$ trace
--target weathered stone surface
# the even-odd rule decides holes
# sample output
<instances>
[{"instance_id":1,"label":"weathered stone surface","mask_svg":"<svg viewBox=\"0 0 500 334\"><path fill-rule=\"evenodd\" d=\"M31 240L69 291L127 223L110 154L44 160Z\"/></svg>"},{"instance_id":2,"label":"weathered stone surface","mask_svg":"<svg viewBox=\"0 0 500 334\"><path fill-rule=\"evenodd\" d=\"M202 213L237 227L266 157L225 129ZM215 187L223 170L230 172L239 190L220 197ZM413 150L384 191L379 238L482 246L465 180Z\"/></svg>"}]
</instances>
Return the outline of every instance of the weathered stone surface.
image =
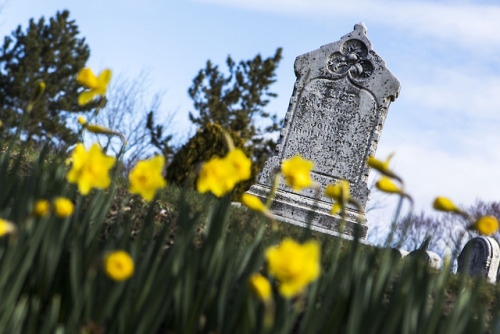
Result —
<instances>
[{"instance_id":1,"label":"weathered stone surface","mask_svg":"<svg viewBox=\"0 0 500 334\"><path fill-rule=\"evenodd\" d=\"M400 83L385 66L385 62L373 51L372 46L366 35L366 28L362 23L354 26L354 31L342 37L339 41L323 46L319 49L295 58L295 72L297 77L282 131L274 156L267 161L256 185L252 186L249 192L262 198L267 197L271 187L275 170L279 169L283 160L290 158L297 154L314 162L315 166L312 172L312 177L321 187L321 195L326 186L342 179L349 180L352 195L365 207L369 193L367 181L369 171L366 162L367 156L374 155L390 102L398 96ZM310 222L313 229L326 233L339 232L340 216L330 214L332 200L322 195L317 200L313 189L309 189L296 193L283 182L279 186L272 209L279 220L302 226ZM351 205L348 210L346 228L343 233L353 235L355 228L359 228L361 237L366 237L368 227L363 223L359 223L357 207ZM362 212L360 220L365 220Z\"/></svg>"},{"instance_id":2,"label":"weathered stone surface","mask_svg":"<svg viewBox=\"0 0 500 334\"><path fill-rule=\"evenodd\" d=\"M392 248L392 251L394 255L400 258L402 258L406 257L409 253L408 251L402 249L396 248Z\"/></svg>"},{"instance_id":3,"label":"weathered stone surface","mask_svg":"<svg viewBox=\"0 0 500 334\"><path fill-rule=\"evenodd\" d=\"M471 275L475 275L485 277L490 282L495 283L497 279L497 275L500 261L500 247L498 243L494 238L481 236L472 239L467 243L458 258L458 266L457 271L461 273L467 273Z\"/></svg>"},{"instance_id":4,"label":"weathered stone surface","mask_svg":"<svg viewBox=\"0 0 500 334\"><path fill-rule=\"evenodd\" d=\"M428 266L434 269L440 269L442 265L442 260L440 256L438 254L431 251L425 250L427 251L418 250L416 250L411 252L406 256L411 257L419 257L424 261L426 262Z\"/></svg>"}]
</instances>

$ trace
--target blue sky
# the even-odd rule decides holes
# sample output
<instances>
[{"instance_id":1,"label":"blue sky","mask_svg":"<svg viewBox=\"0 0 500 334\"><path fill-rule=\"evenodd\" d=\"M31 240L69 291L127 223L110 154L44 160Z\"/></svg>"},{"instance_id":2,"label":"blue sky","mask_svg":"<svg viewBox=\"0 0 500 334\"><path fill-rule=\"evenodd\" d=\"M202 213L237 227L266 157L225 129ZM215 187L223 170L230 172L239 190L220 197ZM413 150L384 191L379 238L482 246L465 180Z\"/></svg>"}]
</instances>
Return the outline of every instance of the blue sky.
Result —
<instances>
[{"instance_id":1,"label":"blue sky","mask_svg":"<svg viewBox=\"0 0 500 334\"><path fill-rule=\"evenodd\" d=\"M378 148L377 157L384 158L391 152L396 152L392 165L406 180L408 192L414 195L418 209L429 210L434 196L447 196L459 204L470 205L478 198L499 201L500 187L500 51L500 6L494 1L421 1L249 0L98 0L76 1L50 0L11 0L5 2L0 18L0 35L6 36L21 23L25 28L30 17L53 16L57 10L69 9L91 49L89 64L96 72L109 67L117 74L135 77L144 69L150 69L151 91L165 91L162 109L164 113L176 112L175 127L178 136L185 138L194 131L186 116L193 109L186 92L193 78L208 58L221 66L229 53L235 60L252 58L259 52L265 57L273 55L277 47L284 47L284 56L277 73L277 82L272 88L280 96L269 105L268 110L284 117L294 82L293 64L295 57L336 40L353 29L354 24L364 21L375 50L387 63L389 68L402 84L400 97L391 105ZM376 217L371 221L388 221L391 217Z\"/></svg>"}]
</instances>

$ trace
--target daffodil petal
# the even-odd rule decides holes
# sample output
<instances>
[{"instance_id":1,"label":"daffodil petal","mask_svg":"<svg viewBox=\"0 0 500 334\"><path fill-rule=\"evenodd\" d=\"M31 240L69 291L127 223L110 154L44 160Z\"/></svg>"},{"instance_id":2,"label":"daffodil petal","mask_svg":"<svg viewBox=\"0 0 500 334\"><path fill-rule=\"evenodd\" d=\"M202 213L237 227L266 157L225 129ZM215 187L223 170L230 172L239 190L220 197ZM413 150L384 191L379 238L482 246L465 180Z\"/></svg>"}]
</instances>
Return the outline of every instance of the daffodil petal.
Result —
<instances>
[{"instance_id":1,"label":"daffodil petal","mask_svg":"<svg viewBox=\"0 0 500 334\"><path fill-rule=\"evenodd\" d=\"M108 68L100 73L97 79L99 87L98 86L99 94L104 95L106 91L108 85L111 79L112 72Z\"/></svg>"},{"instance_id":2,"label":"daffodil petal","mask_svg":"<svg viewBox=\"0 0 500 334\"><path fill-rule=\"evenodd\" d=\"M97 93L98 92L94 91L90 90L92 91L85 91L80 94L78 98L78 103L81 107L82 106L88 103L94 98Z\"/></svg>"},{"instance_id":3,"label":"daffodil petal","mask_svg":"<svg viewBox=\"0 0 500 334\"><path fill-rule=\"evenodd\" d=\"M98 80L93 73L90 68L81 69L76 78L77 82L91 89L96 89L98 86Z\"/></svg>"}]
</instances>

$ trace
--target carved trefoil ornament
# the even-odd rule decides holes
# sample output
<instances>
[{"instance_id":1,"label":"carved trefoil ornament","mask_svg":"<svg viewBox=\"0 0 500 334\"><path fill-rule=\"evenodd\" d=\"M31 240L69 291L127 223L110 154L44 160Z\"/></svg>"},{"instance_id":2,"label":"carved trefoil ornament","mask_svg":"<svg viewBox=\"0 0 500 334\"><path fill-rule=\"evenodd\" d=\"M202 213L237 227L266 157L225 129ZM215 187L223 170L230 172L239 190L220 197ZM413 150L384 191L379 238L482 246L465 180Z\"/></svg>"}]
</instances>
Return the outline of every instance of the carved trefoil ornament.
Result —
<instances>
[{"instance_id":1,"label":"carved trefoil ornament","mask_svg":"<svg viewBox=\"0 0 500 334\"><path fill-rule=\"evenodd\" d=\"M344 42L340 48L340 51L334 53L329 57L328 64L328 68L333 74L339 78L349 74L351 80L356 81L368 78L373 72L374 67L368 57L368 49L364 42L358 39L351 39Z\"/></svg>"}]
</instances>

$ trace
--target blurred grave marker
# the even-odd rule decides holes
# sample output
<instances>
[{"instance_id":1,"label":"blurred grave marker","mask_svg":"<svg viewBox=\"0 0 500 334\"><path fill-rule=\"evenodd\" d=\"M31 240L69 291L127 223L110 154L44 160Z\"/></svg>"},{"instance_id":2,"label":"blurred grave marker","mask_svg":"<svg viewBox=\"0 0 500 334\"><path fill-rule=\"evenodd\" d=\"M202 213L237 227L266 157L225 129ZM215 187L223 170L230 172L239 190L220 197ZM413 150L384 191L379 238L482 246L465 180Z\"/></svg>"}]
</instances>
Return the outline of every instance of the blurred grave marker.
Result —
<instances>
[{"instance_id":1,"label":"blurred grave marker","mask_svg":"<svg viewBox=\"0 0 500 334\"><path fill-rule=\"evenodd\" d=\"M494 238L481 236L472 239L466 244L458 258L458 266L457 271L460 273L467 273L472 276L481 276L487 279L489 282L494 283L497 281L497 276L500 260L500 247L498 243Z\"/></svg>"}]
</instances>

